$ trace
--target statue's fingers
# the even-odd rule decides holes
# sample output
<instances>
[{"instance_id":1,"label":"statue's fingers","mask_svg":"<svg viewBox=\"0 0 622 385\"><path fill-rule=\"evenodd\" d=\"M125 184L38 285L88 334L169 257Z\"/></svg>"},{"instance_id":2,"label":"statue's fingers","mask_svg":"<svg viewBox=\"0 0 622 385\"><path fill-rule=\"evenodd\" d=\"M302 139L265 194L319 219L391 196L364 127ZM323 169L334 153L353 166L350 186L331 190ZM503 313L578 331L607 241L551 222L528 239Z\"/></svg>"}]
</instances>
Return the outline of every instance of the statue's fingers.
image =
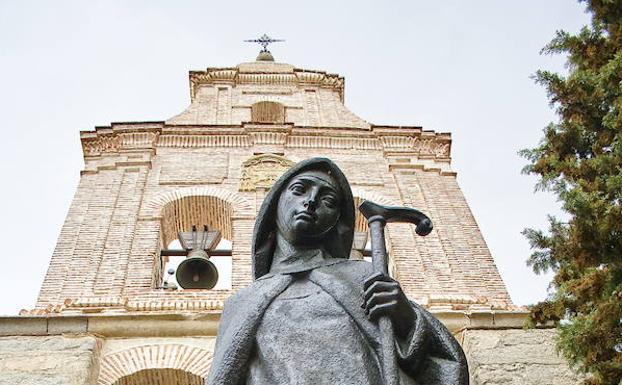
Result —
<instances>
[{"instance_id":1,"label":"statue's fingers","mask_svg":"<svg viewBox=\"0 0 622 385\"><path fill-rule=\"evenodd\" d=\"M397 305L397 301L395 300L389 302L377 305L371 308L368 313L368 318L374 321L381 317L381 316L390 314L394 310Z\"/></svg>"},{"instance_id":2,"label":"statue's fingers","mask_svg":"<svg viewBox=\"0 0 622 385\"><path fill-rule=\"evenodd\" d=\"M399 294L397 290L393 290L386 292L377 292L371 295L367 301L366 299L365 308L368 310L370 310L376 306L398 300L398 296Z\"/></svg>"},{"instance_id":3,"label":"statue's fingers","mask_svg":"<svg viewBox=\"0 0 622 385\"><path fill-rule=\"evenodd\" d=\"M383 275L382 273L378 272L371 275L365 279L363 287L364 287L364 291L365 290L372 284L377 281L382 279Z\"/></svg>"},{"instance_id":4,"label":"statue's fingers","mask_svg":"<svg viewBox=\"0 0 622 385\"><path fill-rule=\"evenodd\" d=\"M376 281L370 285L364 292L364 301L368 301L371 296L375 293L392 291L394 290L398 290L398 285L396 282Z\"/></svg>"},{"instance_id":5,"label":"statue's fingers","mask_svg":"<svg viewBox=\"0 0 622 385\"><path fill-rule=\"evenodd\" d=\"M375 273L370 276L364 281L364 290L365 290L375 282L378 281L382 281L389 282L394 281L392 278L387 275L380 273Z\"/></svg>"}]
</instances>

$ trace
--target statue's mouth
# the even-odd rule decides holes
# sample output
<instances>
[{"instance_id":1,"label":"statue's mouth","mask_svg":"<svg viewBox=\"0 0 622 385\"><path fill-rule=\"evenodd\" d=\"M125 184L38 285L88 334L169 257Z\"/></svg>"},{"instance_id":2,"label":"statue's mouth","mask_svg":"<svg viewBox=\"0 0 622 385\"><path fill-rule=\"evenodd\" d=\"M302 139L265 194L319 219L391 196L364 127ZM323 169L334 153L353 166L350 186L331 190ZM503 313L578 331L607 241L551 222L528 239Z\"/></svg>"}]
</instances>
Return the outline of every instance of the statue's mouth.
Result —
<instances>
[{"instance_id":1,"label":"statue's mouth","mask_svg":"<svg viewBox=\"0 0 622 385\"><path fill-rule=\"evenodd\" d=\"M307 211L300 211L302 212L298 212L295 216L296 219L300 219L305 221L314 222L317 220L317 215L314 213Z\"/></svg>"}]
</instances>

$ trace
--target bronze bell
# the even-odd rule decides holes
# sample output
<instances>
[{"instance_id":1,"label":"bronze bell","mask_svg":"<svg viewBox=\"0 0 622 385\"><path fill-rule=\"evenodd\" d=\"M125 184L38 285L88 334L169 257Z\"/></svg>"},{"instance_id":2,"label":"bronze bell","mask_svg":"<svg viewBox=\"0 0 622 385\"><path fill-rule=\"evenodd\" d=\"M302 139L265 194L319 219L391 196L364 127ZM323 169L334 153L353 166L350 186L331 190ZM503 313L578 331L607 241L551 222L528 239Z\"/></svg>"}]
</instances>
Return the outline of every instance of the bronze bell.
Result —
<instances>
[{"instance_id":1,"label":"bronze bell","mask_svg":"<svg viewBox=\"0 0 622 385\"><path fill-rule=\"evenodd\" d=\"M192 232L180 232L178 237L183 248L188 251L186 259L179 264L176 273L176 279L179 285L184 289L211 289L216 285L219 275L216 267L209 259L209 255L207 251L212 249L217 245L220 240L220 231L208 231L206 224L201 232L197 232L196 226L192 226Z\"/></svg>"},{"instance_id":2,"label":"bronze bell","mask_svg":"<svg viewBox=\"0 0 622 385\"><path fill-rule=\"evenodd\" d=\"M187 258L179 264L176 274L176 279L179 285L185 289L212 289L216 284L218 280L218 271L214 264L210 261L207 252L201 249L194 249L189 252Z\"/></svg>"}]
</instances>

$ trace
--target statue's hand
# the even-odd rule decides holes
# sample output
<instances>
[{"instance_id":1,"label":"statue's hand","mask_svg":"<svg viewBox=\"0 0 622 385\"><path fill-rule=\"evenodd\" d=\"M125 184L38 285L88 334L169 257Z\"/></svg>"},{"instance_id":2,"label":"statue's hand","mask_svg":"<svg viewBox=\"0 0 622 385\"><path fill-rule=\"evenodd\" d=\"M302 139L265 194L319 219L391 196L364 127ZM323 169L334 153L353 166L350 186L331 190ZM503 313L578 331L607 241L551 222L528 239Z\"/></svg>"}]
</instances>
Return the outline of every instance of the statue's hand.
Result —
<instances>
[{"instance_id":1,"label":"statue's hand","mask_svg":"<svg viewBox=\"0 0 622 385\"><path fill-rule=\"evenodd\" d=\"M388 276L381 273L376 273L367 278L364 283L364 295L362 307L369 319L375 322L380 316L387 315L392 319L395 331L398 336L403 339L407 338L416 321L416 314L414 310L398 282Z\"/></svg>"}]
</instances>

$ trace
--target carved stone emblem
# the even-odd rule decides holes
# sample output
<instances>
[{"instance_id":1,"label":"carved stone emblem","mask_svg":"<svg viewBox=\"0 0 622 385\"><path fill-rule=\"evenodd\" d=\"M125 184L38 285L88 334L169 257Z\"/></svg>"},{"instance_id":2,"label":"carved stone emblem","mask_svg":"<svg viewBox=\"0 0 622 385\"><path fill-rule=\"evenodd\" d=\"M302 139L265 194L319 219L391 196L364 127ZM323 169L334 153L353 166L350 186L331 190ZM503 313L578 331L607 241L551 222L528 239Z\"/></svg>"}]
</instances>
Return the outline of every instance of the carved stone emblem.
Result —
<instances>
[{"instance_id":1,"label":"carved stone emblem","mask_svg":"<svg viewBox=\"0 0 622 385\"><path fill-rule=\"evenodd\" d=\"M251 157L242 164L242 171L240 181L240 191L253 191L259 188L269 189L282 174L293 165L293 162L284 157L273 154L262 154Z\"/></svg>"}]
</instances>

